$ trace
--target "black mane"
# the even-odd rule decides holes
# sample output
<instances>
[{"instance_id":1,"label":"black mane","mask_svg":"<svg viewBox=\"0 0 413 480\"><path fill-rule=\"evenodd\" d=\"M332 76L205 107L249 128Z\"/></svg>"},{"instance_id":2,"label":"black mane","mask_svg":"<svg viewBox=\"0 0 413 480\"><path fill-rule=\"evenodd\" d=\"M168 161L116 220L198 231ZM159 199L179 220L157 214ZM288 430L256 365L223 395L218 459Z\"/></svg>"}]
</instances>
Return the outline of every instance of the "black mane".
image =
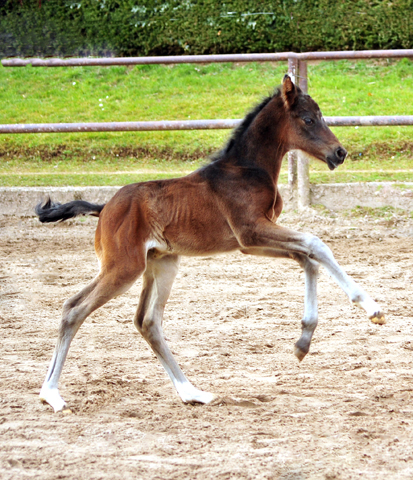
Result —
<instances>
[{"instance_id":1,"label":"black mane","mask_svg":"<svg viewBox=\"0 0 413 480\"><path fill-rule=\"evenodd\" d=\"M239 141L250 126L255 118L272 99L280 94L280 88L277 88L273 94L265 98L248 113L243 120L239 126L234 129L232 134L226 145L220 150L211 156L211 161L215 161L218 160L230 152L230 151Z\"/></svg>"}]
</instances>

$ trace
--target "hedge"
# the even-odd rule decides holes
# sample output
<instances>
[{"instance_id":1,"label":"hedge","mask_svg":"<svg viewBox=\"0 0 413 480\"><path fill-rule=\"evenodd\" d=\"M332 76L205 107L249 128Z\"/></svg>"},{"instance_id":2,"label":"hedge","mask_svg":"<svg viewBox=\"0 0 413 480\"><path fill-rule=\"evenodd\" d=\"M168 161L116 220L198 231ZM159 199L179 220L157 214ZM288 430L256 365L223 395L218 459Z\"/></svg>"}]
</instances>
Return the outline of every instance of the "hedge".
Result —
<instances>
[{"instance_id":1,"label":"hedge","mask_svg":"<svg viewBox=\"0 0 413 480\"><path fill-rule=\"evenodd\" d=\"M126 56L264 52L379 49L413 48L413 0L272 0L237 0L222 2L209 0L194 1L184 0L0 0L0 57L11 56L75 56L84 55L107 56Z\"/></svg>"}]
</instances>

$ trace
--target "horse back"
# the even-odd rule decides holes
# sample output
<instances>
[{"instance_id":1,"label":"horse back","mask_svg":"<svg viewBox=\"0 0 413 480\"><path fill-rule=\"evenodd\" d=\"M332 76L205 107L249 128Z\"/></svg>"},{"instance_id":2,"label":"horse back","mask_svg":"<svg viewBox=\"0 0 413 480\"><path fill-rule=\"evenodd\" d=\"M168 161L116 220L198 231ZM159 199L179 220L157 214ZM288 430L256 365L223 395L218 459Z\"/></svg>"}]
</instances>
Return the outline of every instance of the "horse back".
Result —
<instances>
[{"instance_id":1,"label":"horse back","mask_svg":"<svg viewBox=\"0 0 413 480\"><path fill-rule=\"evenodd\" d=\"M106 242L112 251L115 243L122 247L126 244L131 245L135 244L156 246L159 252L184 255L203 255L238 249L238 244L223 213L218 196L212 192L207 182L196 174L181 178L132 184L122 188L106 205L100 216L96 234L95 245L98 257Z\"/></svg>"}]
</instances>

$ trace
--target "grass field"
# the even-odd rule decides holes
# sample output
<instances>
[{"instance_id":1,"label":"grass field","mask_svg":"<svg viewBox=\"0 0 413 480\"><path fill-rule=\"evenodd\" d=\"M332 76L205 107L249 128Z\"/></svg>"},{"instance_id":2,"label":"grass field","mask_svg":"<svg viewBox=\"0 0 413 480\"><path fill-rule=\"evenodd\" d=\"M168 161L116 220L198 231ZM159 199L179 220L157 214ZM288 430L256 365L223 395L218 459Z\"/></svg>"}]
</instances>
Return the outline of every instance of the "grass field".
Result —
<instances>
[{"instance_id":1,"label":"grass field","mask_svg":"<svg viewBox=\"0 0 413 480\"><path fill-rule=\"evenodd\" d=\"M0 68L0 123L100 122L111 121L242 118L246 112L279 84L286 70L286 63L241 64L226 64L161 66L157 65L128 67L18 68ZM229 135L230 131L190 131L186 132L145 132L0 135L0 186L79 185L118 185L154 178L165 178L183 174L206 162L208 154L221 147ZM323 62L309 66L309 91L319 104L325 115L413 115L413 62L404 59L399 61L356 61ZM350 153L347 162L336 172L329 172L324 165L314 163L311 167L311 181L315 183L384 180L413 181L413 127L342 127L333 129ZM286 166L280 180L286 182Z\"/></svg>"}]
</instances>

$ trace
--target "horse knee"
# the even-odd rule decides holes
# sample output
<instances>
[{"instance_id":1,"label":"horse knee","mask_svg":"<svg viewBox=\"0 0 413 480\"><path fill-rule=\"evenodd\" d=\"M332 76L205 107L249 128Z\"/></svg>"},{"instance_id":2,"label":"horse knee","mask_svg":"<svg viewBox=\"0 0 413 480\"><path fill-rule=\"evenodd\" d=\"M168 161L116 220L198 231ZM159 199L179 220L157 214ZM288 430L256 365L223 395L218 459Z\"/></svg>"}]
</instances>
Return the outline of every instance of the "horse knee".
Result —
<instances>
[{"instance_id":1,"label":"horse knee","mask_svg":"<svg viewBox=\"0 0 413 480\"><path fill-rule=\"evenodd\" d=\"M134 325L137 330L144 336L143 331L144 318L144 314L138 311L135 315L134 318Z\"/></svg>"},{"instance_id":2,"label":"horse knee","mask_svg":"<svg viewBox=\"0 0 413 480\"><path fill-rule=\"evenodd\" d=\"M327 255L331 255L331 251L327 245L323 241L317 237L310 234L307 241L309 249L308 255L309 259L317 261L321 258L325 257Z\"/></svg>"},{"instance_id":3,"label":"horse knee","mask_svg":"<svg viewBox=\"0 0 413 480\"><path fill-rule=\"evenodd\" d=\"M134 325L137 330L142 334L145 338L154 327L156 322L155 321L150 314L149 316L147 312L143 312L138 310L135 315L134 318Z\"/></svg>"},{"instance_id":4,"label":"horse knee","mask_svg":"<svg viewBox=\"0 0 413 480\"><path fill-rule=\"evenodd\" d=\"M66 308L63 312L60 327L60 332L63 334L68 331L73 330L77 331L80 326L84 320L85 316L80 308L75 306L75 307Z\"/></svg>"},{"instance_id":5,"label":"horse knee","mask_svg":"<svg viewBox=\"0 0 413 480\"><path fill-rule=\"evenodd\" d=\"M154 333L157 329L157 323L155 319L151 317L145 317L141 325L140 330L142 335L146 338L147 338L154 334Z\"/></svg>"},{"instance_id":6,"label":"horse knee","mask_svg":"<svg viewBox=\"0 0 413 480\"><path fill-rule=\"evenodd\" d=\"M80 303L81 303L84 297L83 292L79 292L79 293L72 297L68 299L64 302L62 312L63 310L63 315L66 315Z\"/></svg>"},{"instance_id":7,"label":"horse knee","mask_svg":"<svg viewBox=\"0 0 413 480\"><path fill-rule=\"evenodd\" d=\"M159 323L155 318L149 316L144 318L142 323L138 323L138 329L145 341L149 343L152 348L156 348L162 343L163 337L163 333Z\"/></svg>"}]
</instances>

